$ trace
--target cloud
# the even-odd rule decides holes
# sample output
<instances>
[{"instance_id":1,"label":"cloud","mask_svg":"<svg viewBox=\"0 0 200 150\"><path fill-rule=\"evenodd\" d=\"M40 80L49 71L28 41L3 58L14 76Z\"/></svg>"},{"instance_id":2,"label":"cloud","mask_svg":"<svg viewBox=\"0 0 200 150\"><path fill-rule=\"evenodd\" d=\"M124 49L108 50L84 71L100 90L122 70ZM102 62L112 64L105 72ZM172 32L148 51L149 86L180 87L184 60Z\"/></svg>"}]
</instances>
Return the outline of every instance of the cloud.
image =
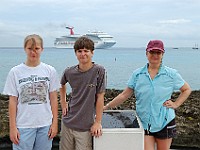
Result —
<instances>
[{"instance_id":1,"label":"cloud","mask_svg":"<svg viewBox=\"0 0 200 150\"><path fill-rule=\"evenodd\" d=\"M83 34L90 30L99 30L104 31L114 36L117 41L116 46L126 46L130 47L137 46L141 46L148 40L152 38L173 39L173 41L192 38L196 41L200 39L197 33L200 29L200 15L199 17L200 9L199 10L200 0L150 0L128 0L124 1L118 0L1 0L0 11L0 46L20 46L19 40L23 39L28 33L36 33L45 38L45 44L52 47L54 38L69 34L69 31L64 27L69 25L74 27L74 32L78 34ZM183 45L187 44L184 40Z\"/></svg>"},{"instance_id":2,"label":"cloud","mask_svg":"<svg viewBox=\"0 0 200 150\"><path fill-rule=\"evenodd\" d=\"M165 24L182 24L191 22L191 20L185 19L172 19L170 20L166 20L158 21L158 23Z\"/></svg>"}]
</instances>

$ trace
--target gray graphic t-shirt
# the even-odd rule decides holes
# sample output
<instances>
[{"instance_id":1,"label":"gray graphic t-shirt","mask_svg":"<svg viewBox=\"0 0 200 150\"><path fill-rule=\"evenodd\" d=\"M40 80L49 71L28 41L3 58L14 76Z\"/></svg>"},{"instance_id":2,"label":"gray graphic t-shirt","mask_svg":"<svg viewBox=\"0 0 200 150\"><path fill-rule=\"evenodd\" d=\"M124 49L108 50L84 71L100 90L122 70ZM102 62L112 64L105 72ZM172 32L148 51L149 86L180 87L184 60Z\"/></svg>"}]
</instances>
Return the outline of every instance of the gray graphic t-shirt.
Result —
<instances>
[{"instance_id":1,"label":"gray graphic t-shirt","mask_svg":"<svg viewBox=\"0 0 200 150\"><path fill-rule=\"evenodd\" d=\"M57 73L55 69L53 67L43 63L35 67L29 67L22 63L22 64L19 65L12 68L9 73L6 82L3 93L8 95L17 97L18 101L17 108L17 115L16 119L17 127L20 128L27 128L40 127L48 125L50 125L52 121L52 113L50 104L49 93L58 90L60 86Z\"/></svg>"},{"instance_id":2,"label":"gray graphic t-shirt","mask_svg":"<svg viewBox=\"0 0 200 150\"><path fill-rule=\"evenodd\" d=\"M97 94L105 91L106 86L106 82L105 70L102 66L95 64L94 64L92 68L85 72L80 72L77 65L66 69L61 79L61 84L64 85L68 82L72 90L71 97L69 101L69 107L67 115L63 117L63 123L68 127L75 130L80 131L88 131L94 122L95 108Z\"/></svg>"}]
</instances>

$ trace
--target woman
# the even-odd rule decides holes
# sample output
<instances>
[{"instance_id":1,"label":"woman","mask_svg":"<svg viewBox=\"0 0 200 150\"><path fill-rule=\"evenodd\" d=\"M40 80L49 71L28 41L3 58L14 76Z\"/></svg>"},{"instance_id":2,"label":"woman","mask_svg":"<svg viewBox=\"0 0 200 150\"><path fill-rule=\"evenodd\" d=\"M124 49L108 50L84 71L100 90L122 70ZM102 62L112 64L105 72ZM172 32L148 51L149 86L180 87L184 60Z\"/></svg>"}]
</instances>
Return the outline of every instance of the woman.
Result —
<instances>
[{"instance_id":1,"label":"woman","mask_svg":"<svg viewBox=\"0 0 200 150\"><path fill-rule=\"evenodd\" d=\"M142 123L143 127L145 131L145 135L144 144L145 150L154 150L155 146L159 150L169 150L171 145L172 139L176 134L175 114L175 110L187 99L191 92L190 86L185 82L177 71L162 64L162 59L164 55L165 51L164 46L162 41L158 40L153 40L148 43L146 50L146 54L148 62L145 66L134 71L128 82L128 87L120 94L105 106L104 105L104 109L112 108L120 104L129 98L134 92L136 97L136 111ZM171 100L171 96L174 90L180 90L180 94L178 98L174 102Z\"/></svg>"}]
</instances>

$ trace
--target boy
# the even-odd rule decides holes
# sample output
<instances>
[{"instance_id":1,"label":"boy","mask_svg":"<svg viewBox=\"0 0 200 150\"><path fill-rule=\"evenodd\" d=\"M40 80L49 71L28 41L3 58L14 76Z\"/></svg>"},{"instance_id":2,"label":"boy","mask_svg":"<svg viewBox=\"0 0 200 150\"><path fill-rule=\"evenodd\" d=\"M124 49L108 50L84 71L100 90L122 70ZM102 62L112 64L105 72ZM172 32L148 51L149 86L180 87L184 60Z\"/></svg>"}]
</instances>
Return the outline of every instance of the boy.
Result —
<instances>
[{"instance_id":1,"label":"boy","mask_svg":"<svg viewBox=\"0 0 200 150\"><path fill-rule=\"evenodd\" d=\"M60 95L63 118L62 120L61 137L60 150L92 150L92 136L98 137L102 135L102 129L101 122L103 110L104 103L105 85L105 70L103 67L92 62L92 57L94 53L94 42L86 37L80 37L75 43L74 48L77 59L79 64L66 69L61 79L61 84ZM71 96L68 103L66 101L66 83L69 83L72 89Z\"/></svg>"}]
</instances>

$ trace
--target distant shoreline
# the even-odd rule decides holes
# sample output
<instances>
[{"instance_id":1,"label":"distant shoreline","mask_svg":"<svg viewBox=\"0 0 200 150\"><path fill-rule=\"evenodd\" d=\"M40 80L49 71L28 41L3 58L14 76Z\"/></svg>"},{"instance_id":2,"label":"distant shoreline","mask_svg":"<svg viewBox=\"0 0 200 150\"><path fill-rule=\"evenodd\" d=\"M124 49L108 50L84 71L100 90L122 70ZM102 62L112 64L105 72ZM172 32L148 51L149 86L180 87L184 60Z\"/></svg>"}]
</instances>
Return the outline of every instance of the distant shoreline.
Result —
<instances>
[{"instance_id":1,"label":"distant shoreline","mask_svg":"<svg viewBox=\"0 0 200 150\"><path fill-rule=\"evenodd\" d=\"M129 49L134 48L134 49L137 48L141 48L145 49L147 48L143 46L133 47L125 47L121 46L123 47L117 46L118 47L114 46L108 49L118 48L122 49L120 48L129 48L127 49L131 48ZM11 46L13 47L7 46L4 46L0 47L0 49L7 48L11 49L18 48L22 48L23 50L23 46ZM193 47L164 47L167 49L174 49L175 50L183 48L187 48L192 50ZM55 48L53 45L51 46L44 46L44 48Z\"/></svg>"}]
</instances>

